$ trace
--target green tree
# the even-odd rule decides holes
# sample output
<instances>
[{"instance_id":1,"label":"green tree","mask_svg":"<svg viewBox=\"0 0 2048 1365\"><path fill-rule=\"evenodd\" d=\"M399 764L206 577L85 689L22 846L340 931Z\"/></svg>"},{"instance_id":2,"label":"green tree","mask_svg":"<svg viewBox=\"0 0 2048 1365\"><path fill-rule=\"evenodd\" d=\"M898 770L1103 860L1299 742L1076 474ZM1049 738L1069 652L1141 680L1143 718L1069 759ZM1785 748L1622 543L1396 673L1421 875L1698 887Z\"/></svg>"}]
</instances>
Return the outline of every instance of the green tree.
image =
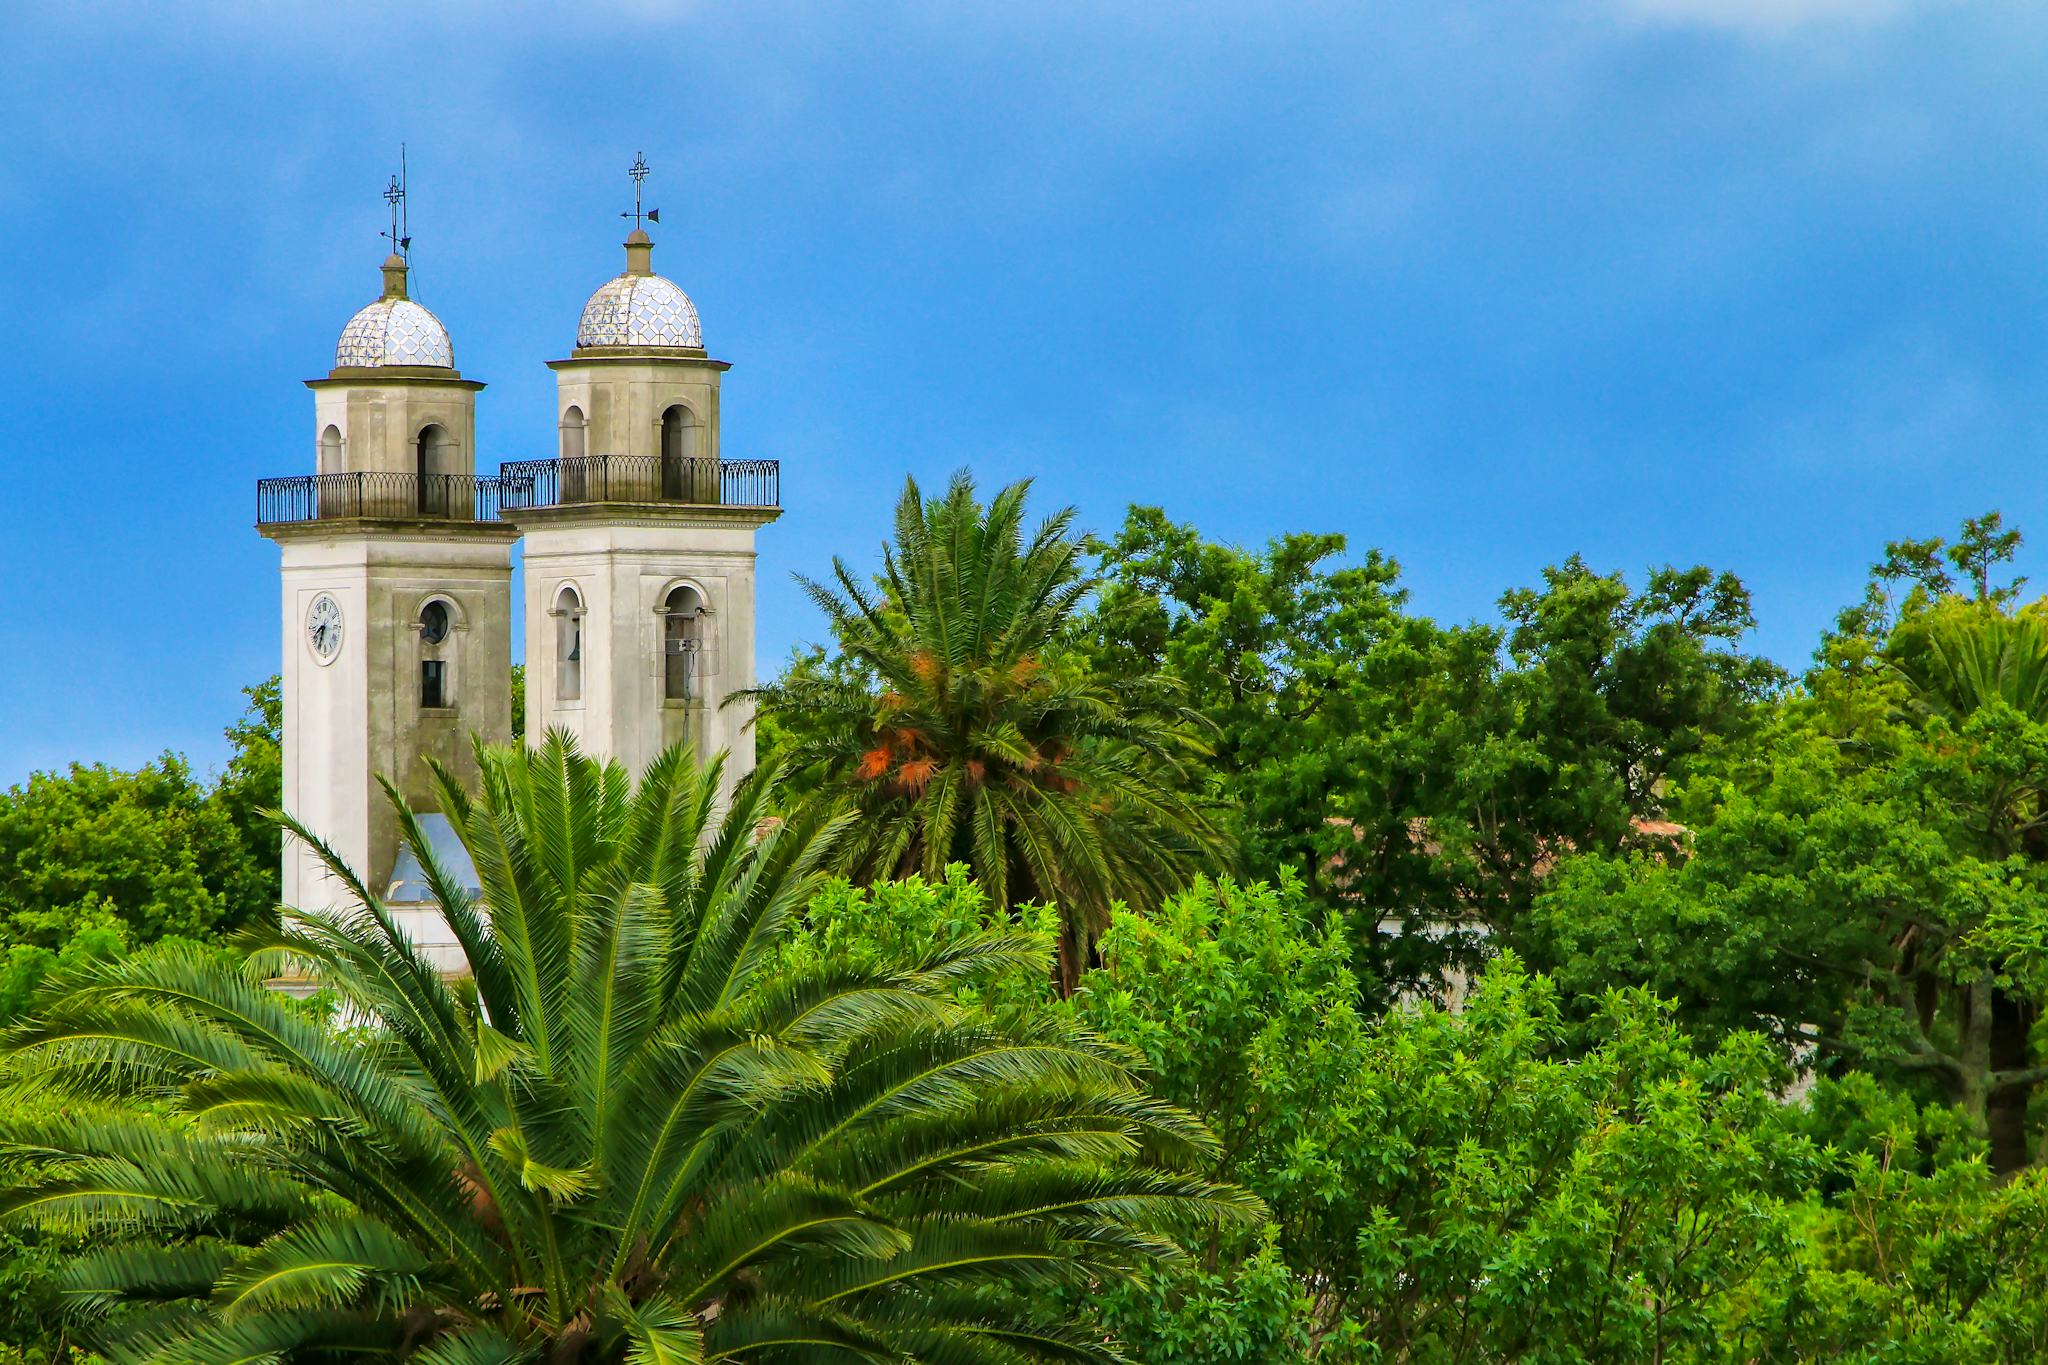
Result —
<instances>
[{"instance_id":1,"label":"green tree","mask_svg":"<svg viewBox=\"0 0 2048 1365\"><path fill-rule=\"evenodd\" d=\"M2009 574L2009 567L2025 540L2020 530L2005 526L2002 514L1995 510L1965 520L1953 541L1940 536L1887 542L1884 559L1871 567L1863 599L1839 614L1836 628L1823 643L1823 658L1843 642L1860 641L1873 648L1886 640L1900 623L1942 599L1960 597L2006 611L2018 604L2027 579Z\"/></svg>"},{"instance_id":2,"label":"green tree","mask_svg":"<svg viewBox=\"0 0 2048 1365\"><path fill-rule=\"evenodd\" d=\"M280 804L282 770L278 679L274 677L244 691L250 707L226 732L231 745L230 761L215 784L203 782L182 757L169 753L131 773L99 764L74 764L64 773L38 773L0 795L0 947L23 946L57 952L79 931L111 925L132 946L170 935L201 939L266 919L277 905L281 839L263 812Z\"/></svg>"},{"instance_id":3,"label":"green tree","mask_svg":"<svg viewBox=\"0 0 2048 1365\"><path fill-rule=\"evenodd\" d=\"M829 720L794 709L778 708L757 712L755 723L758 766L775 768L782 773L785 801L811 796L834 778L830 765L790 766L800 748L816 748L828 732ZM775 686L778 692L789 695L875 695L882 691L877 677L852 654L828 652L822 645L794 647Z\"/></svg>"},{"instance_id":4,"label":"green tree","mask_svg":"<svg viewBox=\"0 0 2048 1365\"><path fill-rule=\"evenodd\" d=\"M1616 980L1641 980L1674 999L1699 1030L1762 1029L1779 1038L1789 1056L1869 1068L1906 1084L1926 1082L1988 1135L1996 1168L2011 1172L2030 1158L2024 1111L2045 1070L2029 1041L2043 982L2030 966L2048 956L2048 858L2040 825L2048 775L2048 719L2015 706L2036 689L2048 643L2040 628L1962 601L1928 607L1897 634L1898 663L1823 675L1818 692L1789 703L1756 744L1732 746L1675 797L1691 833L1685 846L1663 855L1570 859L1542 894L1524 939L1570 992L1596 995Z\"/></svg>"},{"instance_id":5,"label":"green tree","mask_svg":"<svg viewBox=\"0 0 2048 1365\"><path fill-rule=\"evenodd\" d=\"M224 808L239 839L242 854L222 871L220 888L226 907L225 922L230 925L252 924L273 914L281 894L282 836L270 813L282 805L283 752L281 679L274 675L243 691L250 704L225 733L231 747L229 760L209 796L210 803Z\"/></svg>"},{"instance_id":6,"label":"green tree","mask_svg":"<svg viewBox=\"0 0 2048 1365\"><path fill-rule=\"evenodd\" d=\"M1983 1148L1956 1110L1938 1105L1923 1108L1865 1074L1819 1084L1810 1098L1812 1125L1840 1150L1827 1199L1811 1201L1802 1211L1800 1240L1791 1254L1766 1265L1752 1298L1736 1307L1726 1331L1730 1357L1756 1361L1837 1361L1860 1365L1907 1362L2021 1365L2048 1357L2048 1305L2039 1288L2048 1281L2048 1171L2033 1170L2001 1181L1985 1162Z\"/></svg>"},{"instance_id":7,"label":"green tree","mask_svg":"<svg viewBox=\"0 0 2048 1365\"><path fill-rule=\"evenodd\" d=\"M2046 1075L2027 1044L2038 986L2015 991L2015 960L2040 957L2048 945L2048 878L2032 858L2001 846L1993 818L1996 796L2014 780L2048 772L2048 732L2006 710L1986 711L1955 727L1943 721L1905 735L1901 749L1877 756L1824 734L1790 729L1754 767L1699 806L1689 850L1680 857L1583 857L1568 863L1541 896L1527 937L1572 993L1597 993L1613 980L1641 979L1673 998L1699 1029L1765 1029L1782 1040L1787 1055L1866 1066L1905 1082L1923 1078L1990 1136L1998 1169L2011 1172L2028 1159L2024 1103Z\"/></svg>"},{"instance_id":8,"label":"green tree","mask_svg":"<svg viewBox=\"0 0 2048 1365\"><path fill-rule=\"evenodd\" d=\"M2048 888L2048 619L2038 614L2008 617L1987 588L1980 568L1975 599L1939 605L1900 626L1886 655L1906 684L1907 699L1933 749L1931 763L1914 766L1928 773L1930 789L1949 802L1952 822L1971 853L2006 870L2008 894L1988 909L2002 926L2031 923L2048 930L2048 915L2037 911ZM2009 941L2002 952L1967 943L1955 958L1974 967L1973 975L1954 983L1965 1104L1983 1114L1996 1161L2007 1170L2026 1158L2026 1112L2037 1082L2048 1077L2048 1066L2037 1065L2031 1037L2040 1012L2038 991L2012 979Z\"/></svg>"},{"instance_id":9,"label":"green tree","mask_svg":"<svg viewBox=\"0 0 2048 1365\"><path fill-rule=\"evenodd\" d=\"M1215 780L1240 814L1245 872L1258 879L1294 874L1321 905L1355 908L1364 969L1392 992L1436 987L1446 969L1478 963L1485 940L1473 930L1511 936L1550 867L1565 848L1616 849L1653 841L1642 824L1664 816L1664 789L1711 737L1743 729L1756 702L1781 685L1780 670L1740 649L1752 622L1748 594L1734 577L1700 568L1654 570L1639 591L1574 559L1545 573L1543 587L1505 594L1502 625L1441 626L1409 610L1397 565L1375 551L1344 565L1342 536L1291 534L1254 551L1213 543L1154 508L1135 507L1114 540L1099 546L1104 584L1094 611L1077 623L1078 646L1100 670L1128 681L1166 674L1216 731Z\"/></svg>"},{"instance_id":10,"label":"green tree","mask_svg":"<svg viewBox=\"0 0 2048 1365\"><path fill-rule=\"evenodd\" d=\"M937 880L954 861L967 864L999 912L1029 901L1057 903L1064 915L1060 977L1070 989L1113 902L1154 905L1196 871L1221 864L1227 842L1190 786L1189 766L1207 751L1190 718L1157 686L1111 687L1057 645L1094 582L1084 571L1068 508L1025 530L1026 483L1011 485L982 506L964 471L938 501L926 502L914 481L907 482L878 581L872 587L835 559L835 587L805 580L849 665L797 671L753 694L804 786L857 814L838 864L861 881L885 880L917 872Z\"/></svg>"},{"instance_id":11,"label":"green tree","mask_svg":"<svg viewBox=\"0 0 2048 1365\"><path fill-rule=\"evenodd\" d=\"M1089 1023L1145 1052L1163 1093L1204 1116L1220 1140L1219 1168L1267 1199L1295 1294L1271 1291L1271 1254L1239 1239L1193 1269L1155 1275L1149 1293L1119 1292L1108 1311L1148 1362L1379 1360L1424 1362L1715 1360L1726 1315L1747 1296L1762 1265L1788 1253L1795 1227L1789 1202L1824 1172L1822 1155L1777 1096L1784 1074L1759 1038L1738 1034L1704 1055L1647 994L1617 990L1603 1002L1588 1048L1574 1055L1556 988L1506 956L1488 972L1460 1014L1428 1006L1363 1017L1342 924L1319 922L1294 892L1219 886L1177 895L1155 918L1120 915L1103 944L1104 962L1075 1003ZM1260 1355L1206 1354L1190 1331L1235 1284L1259 1310Z\"/></svg>"},{"instance_id":12,"label":"green tree","mask_svg":"<svg viewBox=\"0 0 2048 1365\"><path fill-rule=\"evenodd\" d=\"M1214 732L1215 755L1208 766L1237 816L1244 871L1259 880L1290 872L1323 904L1357 904L1429 918L1458 913L1461 889L1434 855L1424 825L1443 809L1442 787L1488 696L1499 637L1486 629L1447 631L1408 611L1397 565L1372 551L1360 565L1331 565L1346 544L1340 535L1289 534L1256 551L1209 542L1192 526L1170 522L1158 507L1132 507L1115 540L1098 546L1103 584L1092 611L1075 624L1076 644L1098 671L1131 684L1160 675L1174 680ZM1413 976L1406 963L1374 963L1397 981Z\"/></svg>"},{"instance_id":13,"label":"green tree","mask_svg":"<svg viewBox=\"0 0 2048 1365\"><path fill-rule=\"evenodd\" d=\"M119 922L107 916L96 922L76 925L60 950L54 950L34 944L14 944L0 958L0 1026L10 1025L27 1016L44 981L54 972L77 969L85 962L122 956L128 948Z\"/></svg>"},{"instance_id":14,"label":"green tree","mask_svg":"<svg viewBox=\"0 0 2048 1365\"><path fill-rule=\"evenodd\" d=\"M773 777L753 781L719 819L716 775L673 750L639 784L554 735L538 750L479 748L483 790L474 797L440 774L438 801L476 865L482 901L458 891L402 802L399 815L466 955L466 976L439 976L346 866L321 849L359 907L291 918L243 974L172 944L80 970L11 1043L15 1058L60 1094L161 1096L187 1124L173 1133L75 1115L0 1125L19 1172L0 1209L89 1231L95 1250L69 1260L61 1280L89 1342L116 1356L226 1362L285 1356L391 1354L432 1362L892 1359L908 1361L1110 1360L1106 1342L1046 1318L1027 1290L1116 1279L1177 1252L1171 1235L1256 1206L1190 1171L1214 1149L1197 1123L1145 1094L1112 1046L1049 1017L1003 1023L952 1002L949 984L1016 960L1044 961L1044 939L983 931L882 969L784 960L789 923L818 890L835 826L799 819L762 833ZM348 1031L325 1028L260 983L284 959L314 974L335 997Z\"/></svg>"},{"instance_id":15,"label":"green tree","mask_svg":"<svg viewBox=\"0 0 2048 1365\"><path fill-rule=\"evenodd\" d=\"M248 868L245 846L228 810L216 803L182 758L169 754L133 772L74 763L66 774L38 773L0 796L0 913L10 940L53 949L63 946L77 926L112 919L122 923L131 942L147 942L166 935L196 937L234 926L237 909L228 896Z\"/></svg>"}]
</instances>

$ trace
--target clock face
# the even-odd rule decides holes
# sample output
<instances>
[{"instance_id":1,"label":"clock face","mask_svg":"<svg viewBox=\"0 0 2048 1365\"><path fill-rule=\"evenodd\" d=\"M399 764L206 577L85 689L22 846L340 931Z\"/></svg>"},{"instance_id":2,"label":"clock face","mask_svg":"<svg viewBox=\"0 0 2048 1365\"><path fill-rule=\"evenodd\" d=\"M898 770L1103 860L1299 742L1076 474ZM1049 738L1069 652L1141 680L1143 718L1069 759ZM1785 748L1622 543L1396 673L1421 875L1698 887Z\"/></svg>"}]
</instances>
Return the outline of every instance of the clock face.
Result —
<instances>
[{"instance_id":1,"label":"clock face","mask_svg":"<svg viewBox=\"0 0 2048 1365\"><path fill-rule=\"evenodd\" d=\"M309 644L317 660L323 664L331 662L337 655L342 644L343 620L340 604L330 595L322 592L313 602L306 621Z\"/></svg>"}]
</instances>

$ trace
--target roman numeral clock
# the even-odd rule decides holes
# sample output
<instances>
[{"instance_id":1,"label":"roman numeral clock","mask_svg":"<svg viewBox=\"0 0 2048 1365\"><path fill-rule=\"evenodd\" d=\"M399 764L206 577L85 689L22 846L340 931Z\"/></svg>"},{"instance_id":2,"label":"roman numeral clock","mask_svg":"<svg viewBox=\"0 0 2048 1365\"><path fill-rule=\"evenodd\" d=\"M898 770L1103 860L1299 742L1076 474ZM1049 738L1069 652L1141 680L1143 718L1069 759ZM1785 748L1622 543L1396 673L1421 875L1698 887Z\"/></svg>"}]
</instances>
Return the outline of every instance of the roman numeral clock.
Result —
<instances>
[{"instance_id":1,"label":"roman numeral clock","mask_svg":"<svg viewBox=\"0 0 2048 1365\"><path fill-rule=\"evenodd\" d=\"M307 615L307 632L309 644L316 659L323 664L331 663L341 650L344 624L341 608L333 596L323 592L316 596Z\"/></svg>"}]
</instances>

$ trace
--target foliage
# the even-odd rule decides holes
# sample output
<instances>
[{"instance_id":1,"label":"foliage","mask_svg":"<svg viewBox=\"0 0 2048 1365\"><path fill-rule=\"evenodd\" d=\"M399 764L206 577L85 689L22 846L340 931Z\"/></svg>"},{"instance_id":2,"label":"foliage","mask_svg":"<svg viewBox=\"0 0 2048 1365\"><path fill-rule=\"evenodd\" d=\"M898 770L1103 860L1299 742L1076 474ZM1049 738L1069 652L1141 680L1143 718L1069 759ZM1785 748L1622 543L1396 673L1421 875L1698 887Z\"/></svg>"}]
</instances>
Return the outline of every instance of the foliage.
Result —
<instances>
[{"instance_id":1,"label":"foliage","mask_svg":"<svg viewBox=\"0 0 2048 1365\"><path fill-rule=\"evenodd\" d=\"M1830 1360L1873 1365L1883 1362L2029 1362L2048 1357L2048 1304L2039 1291L2048 1280L2048 1171L2028 1171L2007 1182L1996 1180L1956 1112L1939 1106L1922 1109L1863 1075L1821 1084L1811 1100L1814 1126L1841 1141L1834 1197L1807 1205L1801 1239L1792 1255L1769 1265L1755 1297L1730 1324L1730 1354L1761 1361Z\"/></svg>"},{"instance_id":2,"label":"foliage","mask_svg":"<svg viewBox=\"0 0 2048 1365\"><path fill-rule=\"evenodd\" d=\"M1290 534L1255 552L1205 541L1193 527L1170 522L1158 508L1135 507L1114 540L1098 546L1104 583L1093 611L1075 625L1076 646L1097 671L1125 683L1161 675L1176 681L1216 734L1212 771L1238 817L1245 872L1261 880L1291 872L1324 904L1357 903L1422 920L1457 915L1464 905L1461 881L1435 854L1426 823L1442 812L1437 785L1476 726L1474 703L1485 696L1499 639L1486 630L1446 631L1408 612L1397 565L1374 552L1359 565L1330 567L1345 546L1342 536ZM1398 981L1434 971L1434 955L1425 962L1376 960L1378 970ZM1414 942L1382 945L1397 952Z\"/></svg>"},{"instance_id":3,"label":"foliage","mask_svg":"<svg viewBox=\"0 0 2048 1365\"><path fill-rule=\"evenodd\" d=\"M228 872L221 888L228 910L224 923L227 928L256 922L272 915L281 895L282 834L269 813L282 805L283 771L281 678L276 674L243 691L250 704L225 733L231 747L230 757L209 798L225 810L240 839L242 854Z\"/></svg>"},{"instance_id":4,"label":"foliage","mask_svg":"<svg viewBox=\"0 0 2048 1365\"><path fill-rule=\"evenodd\" d=\"M2048 775L2048 634L2034 618L2009 618L1982 604L1927 604L1898 628L1877 666L1833 670L1812 696L1788 703L1756 744L1730 748L1677 801L1692 829L1688 848L1671 858L1581 858L1565 865L1541 898L1525 939L1571 992L1595 993L1611 981L1642 980L1675 999L1699 1029L1760 1028L1783 1040L1789 1057L1813 1052L1903 1078L1924 1078L1990 1135L1998 1169L2012 1170L2029 1160L2024 1107L2045 1070L2029 1042L2038 998L2013 986L2048 956L2048 832L2042 828Z\"/></svg>"},{"instance_id":5,"label":"foliage","mask_svg":"<svg viewBox=\"0 0 2048 1365\"><path fill-rule=\"evenodd\" d=\"M836 877L813 898L778 952L775 970L807 973L834 970L883 973L920 960L936 950L950 950L980 938L990 921L988 898L962 863L947 867L944 882L930 882L918 877L860 887ZM952 997L964 1006L985 1008L1001 1014L1037 1011L1054 999L1051 971L1059 925L1056 909L1027 904L1017 908L1017 926L1012 936L1021 947L1036 945L1038 951L987 959L983 974L955 976L951 986Z\"/></svg>"},{"instance_id":6,"label":"foliage","mask_svg":"<svg viewBox=\"0 0 2048 1365\"><path fill-rule=\"evenodd\" d=\"M0 1363L12 1365L82 1365L97 1359L79 1348L66 1329L58 1273L65 1260L86 1250L77 1236L47 1230L12 1226L0 1228ZM8 1114L19 1120L52 1120L72 1107L70 1100L9 1085L4 1090ZM0 1189L10 1188L20 1176L15 1162L0 1156ZM161 1121L138 1109L133 1116L140 1122Z\"/></svg>"},{"instance_id":7,"label":"foliage","mask_svg":"<svg viewBox=\"0 0 2048 1365\"><path fill-rule=\"evenodd\" d=\"M793 762L799 747L815 747L823 737L824 719L793 708L758 711L755 717L757 763L780 771L786 800L810 796L833 778L828 767ZM788 695L876 695L882 690L876 676L855 656L814 645L794 648L775 687Z\"/></svg>"},{"instance_id":8,"label":"foliage","mask_svg":"<svg viewBox=\"0 0 2048 1365\"><path fill-rule=\"evenodd\" d=\"M280 863L278 834L261 813L278 803L281 784L278 683L275 677L246 690L250 708L226 733L233 747L228 767L211 787L196 776L184 759L169 753L133 772L74 763L66 773L35 773L24 783L0 794L0 946L58 952L75 934L100 926L116 926L123 941L139 945L170 934L194 938L226 932L265 918L276 904ZM16 953L8 970L14 977L42 958Z\"/></svg>"},{"instance_id":9,"label":"foliage","mask_svg":"<svg viewBox=\"0 0 2048 1365\"><path fill-rule=\"evenodd\" d=\"M1146 1365L1293 1365L1312 1358L1321 1365L1344 1365L1373 1358L1353 1323L1318 1336L1315 1296L1280 1251L1275 1230L1269 1227L1253 1238L1244 1234L1219 1243L1208 1261L1161 1268L1136 1283L1108 1287L1093 1304L1071 1303L1069 1311L1095 1313L1132 1345Z\"/></svg>"},{"instance_id":10,"label":"foliage","mask_svg":"<svg viewBox=\"0 0 2048 1365\"><path fill-rule=\"evenodd\" d=\"M227 890L245 869L244 845L226 810L207 801L208 793L181 758L169 754L132 773L74 763L67 774L38 773L0 797L0 910L9 939L49 949L63 945L77 925L115 918L143 942L169 934L197 936L232 922Z\"/></svg>"},{"instance_id":11,"label":"foliage","mask_svg":"<svg viewBox=\"0 0 2048 1365\"><path fill-rule=\"evenodd\" d=\"M325 983L357 1028L337 1033L214 958L171 944L77 970L11 1046L59 1094L161 1096L194 1122L177 1133L72 1115L0 1124L5 1153L22 1171L0 1209L92 1237L62 1272L81 1335L114 1358L237 1361L286 1355L393 1353L432 1362L888 1359L931 1361L1111 1360L1106 1343L1048 1319L1024 1293L1033 1286L1112 1281L1177 1253L1173 1233L1256 1212L1248 1198L1193 1173L1214 1143L1192 1120L1146 1095L1112 1045L1047 1015L1004 1022L951 1001L950 984L1044 957L1043 939L980 931L881 969L780 957L791 917L818 892L835 826L800 819L759 834L773 776L760 776L717 818L718 774L677 749L654 764L639 787L555 734L538 750L478 748L483 790L472 797L441 772L437 799L479 871L481 902L456 891L409 812L392 797L466 957L467 978L443 980L345 866L321 850L361 902L353 911L299 914L267 936L252 973L290 960Z\"/></svg>"},{"instance_id":12,"label":"foliage","mask_svg":"<svg viewBox=\"0 0 2048 1365\"><path fill-rule=\"evenodd\" d=\"M1215 544L1154 508L1135 508L1101 553L1104 585L1094 612L1077 624L1078 650L1121 684L1157 674L1173 678L1217 732L1215 773L1241 821L1246 873L1269 881L1289 871L1320 905L1356 908L1362 969L1394 991L1436 990L1449 972L1476 965L1484 939L1471 929L1510 935L1553 861L1567 848L1616 850L1648 842L1640 822L1663 816L1663 790L1712 736L1743 731L1755 703L1779 687L1781 672L1738 648L1752 621L1747 593L1734 577L1700 568L1653 570L1640 591L1575 559L1545 572L1543 587L1506 593L1501 626L1443 627L1409 611L1397 564L1374 551L1344 566L1342 536L1289 534L1256 551Z\"/></svg>"},{"instance_id":13,"label":"foliage","mask_svg":"<svg viewBox=\"0 0 2048 1365\"><path fill-rule=\"evenodd\" d=\"M1612 992L1602 1004L1592 1048L1574 1057L1554 985L1507 957L1494 965L1459 1015L1426 1005L1363 1019L1341 925L1314 927L1298 893L1223 885L1178 895L1155 920L1121 915L1103 945L1105 964L1076 1002L1084 1019L1144 1050L1165 1094L1205 1117L1221 1143L1219 1168L1268 1200L1295 1293L1259 1292L1263 1360L1301 1360L1300 1333L1330 1360L1650 1360L1712 1350L1726 1309L1794 1234L1788 1200L1819 1176L1824 1160L1775 1093L1783 1075L1758 1039L1740 1035L1703 1054L1672 1023L1667 1010L1642 992ZM1226 1261L1213 1257L1197 1274L1163 1278L1150 1302L1116 1301L1134 1345L1157 1333L1181 1343L1210 1311ZM1228 1273L1248 1288L1262 1283L1271 1256L1255 1248ZM1157 1359L1223 1361L1179 1345Z\"/></svg>"},{"instance_id":14,"label":"foliage","mask_svg":"<svg viewBox=\"0 0 2048 1365\"><path fill-rule=\"evenodd\" d=\"M2024 541L2020 530L2006 527L2001 514L1995 510L1966 520L1953 541L1941 537L1888 541L1884 559L1871 568L1863 599L1840 614L1835 632L1823 643L1824 654L1839 641L1884 640L1901 624L1935 603L1959 597L2003 611L2017 605L2027 579L2018 576L1996 579L2016 556Z\"/></svg>"},{"instance_id":15,"label":"foliage","mask_svg":"<svg viewBox=\"0 0 2048 1365\"><path fill-rule=\"evenodd\" d=\"M127 946L120 923L108 915L93 922L75 925L60 949L55 950L31 944L14 944L0 960L0 1026L13 1024L25 1016L45 980L54 972L60 974L78 970L88 962L125 956Z\"/></svg>"},{"instance_id":16,"label":"foliage","mask_svg":"<svg viewBox=\"0 0 2048 1365\"><path fill-rule=\"evenodd\" d=\"M1114 900L1152 905L1199 869L1221 864L1226 840L1189 787L1189 766L1207 751L1189 719L1157 687L1112 688L1054 648L1090 588L1068 508L1025 530L1026 483L1009 486L983 506L964 472L933 502L908 481L879 577L872 587L837 559L833 586L804 580L852 667L801 670L756 693L762 714L781 727L777 743L818 797L857 813L838 864L861 881L885 880L917 872L936 880L950 863L966 863L999 911L1027 901L1058 904L1066 917L1060 952L1063 983L1070 988Z\"/></svg>"}]
</instances>

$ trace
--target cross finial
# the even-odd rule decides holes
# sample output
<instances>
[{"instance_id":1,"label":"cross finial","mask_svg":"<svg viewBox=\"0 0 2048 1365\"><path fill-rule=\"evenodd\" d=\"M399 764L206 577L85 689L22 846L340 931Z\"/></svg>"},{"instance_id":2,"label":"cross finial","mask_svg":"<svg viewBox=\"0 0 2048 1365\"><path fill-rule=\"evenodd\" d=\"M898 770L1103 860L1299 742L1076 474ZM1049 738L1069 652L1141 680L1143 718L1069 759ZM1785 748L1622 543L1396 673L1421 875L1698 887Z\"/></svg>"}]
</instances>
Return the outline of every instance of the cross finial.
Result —
<instances>
[{"instance_id":1,"label":"cross finial","mask_svg":"<svg viewBox=\"0 0 2048 1365\"><path fill-rule=\"evenodd\" d=\"M643 227L643 221L659 223L659 209L642 210L642 183L649 173L649 168L645 162L643 153L636 153L636 160L628 173L635 186L635 208L629 212L622 212L621 217L633 219L637 231Z\"/></svg>"},{"instance_id":2,"label":"cross finial","mask_svg":"<svg viewBox=\"0 0 2048 1365\"><path fill-rule=\"evenodd\" d=\"M391 223L389 231L383 234L390 240L394 253L409 257L409 214L406 207L405 149L401 144L401 172L393 176L382 195L390 209Z\"/></svg>"}]
</instances>

